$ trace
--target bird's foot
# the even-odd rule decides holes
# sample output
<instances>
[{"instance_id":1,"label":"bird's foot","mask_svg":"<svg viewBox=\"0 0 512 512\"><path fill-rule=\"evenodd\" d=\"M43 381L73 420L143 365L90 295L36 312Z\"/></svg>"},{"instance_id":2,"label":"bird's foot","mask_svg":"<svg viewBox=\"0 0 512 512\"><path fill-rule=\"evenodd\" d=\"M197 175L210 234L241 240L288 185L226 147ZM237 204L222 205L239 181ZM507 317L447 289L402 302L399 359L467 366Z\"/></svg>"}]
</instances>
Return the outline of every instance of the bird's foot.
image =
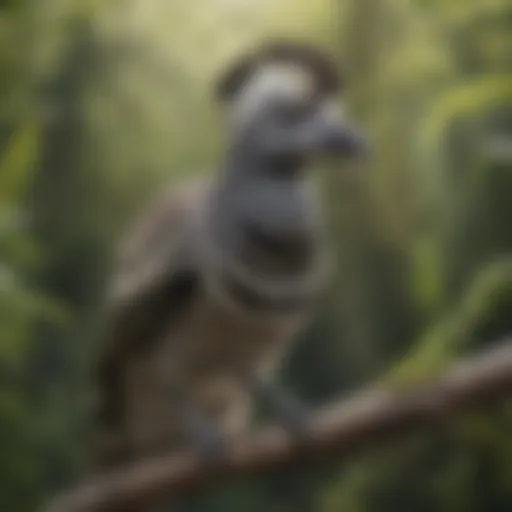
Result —
<instances>
[{"instance_id":1,"label":"bird's foot","mask_svg":"<svg viewBox=\"0 0 512 512\"><path fill-rule=\"evenodd\" d=\"M204 416L200 410L193 405L188 403L181 403L178 412L181 423L194 450L202 457L206 460L214 462L227 456L229 449L229 443L227 437L211 422Z\"/></svg>"},{"instance_id":2,"label":"bird's foot","mask_svg":"<svg viewBox=\"0 0 512 512\"><path fill-rule=\"evenodd\" d=\"M310 415L306 407L294 397L286 395L282 395L278 406L274 408L274 413L278 422L287 433L292 437L300 441L307 442L312 436L312 432L309 419Z\"/></svg>"},{"instance_id":3,"label":"bird's foot","mask_svg":"<svg viewBox=\"0 0 512 512\"><path fill-rule=\"evenodd\" d=\"M195 437L193 441L194 446L199 456L210 462L216 462L225 458L229 451L229 443L227 438L216 429L210 429L210 430L202 432Z\"/></svg>"},{"instance_id":4,"label":"bird's foot","mask_svg":"<svg viewBox=\"0 0 512 512\"><path fill-rule=\"evenodd\" d=\"M308 409L298 400L293 396L289 394L279 386L266 382L256 376L251 376L245 379L250 391L277 420L284 430L292 437L300 441L305 442L311 439L312 433L309 420L310 416Z\"/></svg>"}]
</instances>

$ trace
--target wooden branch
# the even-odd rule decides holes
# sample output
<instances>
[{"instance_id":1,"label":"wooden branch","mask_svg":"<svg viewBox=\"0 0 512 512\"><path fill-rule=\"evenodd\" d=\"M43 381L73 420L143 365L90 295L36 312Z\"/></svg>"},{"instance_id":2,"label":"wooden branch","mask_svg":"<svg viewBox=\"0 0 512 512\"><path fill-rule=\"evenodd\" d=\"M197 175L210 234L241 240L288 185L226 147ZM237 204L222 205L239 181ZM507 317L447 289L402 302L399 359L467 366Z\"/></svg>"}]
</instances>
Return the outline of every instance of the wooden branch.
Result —
<instances>
[{"instance_id":1,"label":"wooden branch","mask_svg":"<svg viewBox=\"0 0 512 512\"><path fill-rule=\"evenodd\" d=\"M236 442L227 457L215 462L207 462L192 454L173 455L145 461L114 474L100 476L89 483L58 498L48 507L47 512L88 512L102 510L113 510L116 505L121 511L123 503L135 503L169 494L176 494L211 485L222 480L242 475L247 476L292 466L314 458L340 457L354 451L368 448L378 443L410 432L435 426L465 410L485 407L490 401L512 396L512 339L491 350L457 364L441 376L407 391L395 391L376 386L318 411L312 419L312 437L307 443L299 443L292 440L276 427L269 427L249 438Z\"/></svg>"}]
</instances>

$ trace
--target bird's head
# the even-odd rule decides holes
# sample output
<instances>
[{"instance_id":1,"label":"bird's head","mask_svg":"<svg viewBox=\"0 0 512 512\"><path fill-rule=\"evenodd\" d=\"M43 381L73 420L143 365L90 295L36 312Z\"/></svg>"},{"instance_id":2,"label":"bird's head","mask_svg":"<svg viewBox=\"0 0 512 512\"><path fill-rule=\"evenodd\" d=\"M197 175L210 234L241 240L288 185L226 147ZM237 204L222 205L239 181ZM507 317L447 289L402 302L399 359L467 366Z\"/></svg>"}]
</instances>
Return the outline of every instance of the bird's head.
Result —
<instances>
[{"instance_id":1,"label":"bird's head","mask_svg":"<svg viewBox=\"0 0 512 512\"><path fill-rule=\"evenodd\" d=\"M353 158L365 153L365 141L355 128L349 124L342 114L340 107L342 87L342 78L337 68L322 51L306 43L288 42L278 42L266 45L236 61L221 78L217 86L217 97L224 107L229 124L231 142L256 158L272 163L296 165L317 157L330 157Z\"/></svg>"}]
</instances>

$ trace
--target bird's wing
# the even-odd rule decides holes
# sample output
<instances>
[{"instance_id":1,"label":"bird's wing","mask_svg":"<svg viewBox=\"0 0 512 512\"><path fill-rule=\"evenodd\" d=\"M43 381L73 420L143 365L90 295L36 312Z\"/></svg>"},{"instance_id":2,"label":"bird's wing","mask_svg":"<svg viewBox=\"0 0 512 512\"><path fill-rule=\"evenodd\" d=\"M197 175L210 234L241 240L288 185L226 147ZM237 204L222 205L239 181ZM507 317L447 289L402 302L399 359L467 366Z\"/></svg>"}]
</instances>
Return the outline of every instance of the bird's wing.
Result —
<instances>
[{"instance_id":1,"label":"bird's wing","mask_svg":"<svg viewBox=\"0 0 512 512\"><path fill-rule=\"evenodd\" d=\"M123 420L122 376L126 363L135 350L141 350L152 345L193 298L198 282L198 274L192 262L190 246L193 242L192 223L205 203L204 198L208 188L206 180L197 180L172 189L140 218L131 234L121 246L107 300L106 325L97 360L96 387L97 394L96 419L101 430L116 430Z\"/></svg>"},{"instance_id":2,"label":"bird's wing","mask_svg":"<svg viewBox=\"0 0 512 512\"><path fill-rule=\"evenodd\" d=\"M159 323L155 318L161 301L167 317L172 313L172 301L186 292L184 285L197 273L191 257L194 241L193 225L196 215L204 204L202 198L207 189L205 180L196 180L174 188L143 215L121 247L108 296L108 305L111 330L107 341L126 346L142 345L147 346L152 340L149 330L157 328ZM152 319L150 326L145 315L151 315ZM123 331L123 336L115 335L119 331Z\"/></svg>"}]
</instances>

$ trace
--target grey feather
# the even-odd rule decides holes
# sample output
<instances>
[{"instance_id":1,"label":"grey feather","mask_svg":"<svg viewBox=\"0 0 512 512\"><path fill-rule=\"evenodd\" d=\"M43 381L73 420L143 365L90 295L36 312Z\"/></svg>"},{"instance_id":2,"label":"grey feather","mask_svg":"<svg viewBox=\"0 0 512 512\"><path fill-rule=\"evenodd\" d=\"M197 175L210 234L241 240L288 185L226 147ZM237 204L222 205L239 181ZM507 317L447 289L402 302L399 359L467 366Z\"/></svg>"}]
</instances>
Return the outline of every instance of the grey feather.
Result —
<instances>
[{"instance_id":1,"label":"grey feather","mask_svg":"<svg viewBox=\"0 0 512 512\"><path fill-rule=\"evenodd\" d=\"M110 326L105 337L99 363L99 417L98 452L101 466L188 444L186 422L180 421L177 403L185 403L229 438L246 430L250 418L251 400L249 390L243 384L249 374L266 380L276 368L296 335L310 319L315 300L322 291L327 277L329 252L318 207L320 203L307 171L309 159L329 146L322 146L327 124L322 124L324 97L304 95L302 107L293 97L293 108L301 107L301 116L283 117L282 107L291 108L286 94L270 95L279 80L264 80L264 86L258 87L259 107L234 128L223 169L211 180L199 180L176 187L144 215L122 248L110 294ZM309 59L305 72L316 70ZM290 60L298 64L295 52Z\"/></svg>"}]
</instances>

